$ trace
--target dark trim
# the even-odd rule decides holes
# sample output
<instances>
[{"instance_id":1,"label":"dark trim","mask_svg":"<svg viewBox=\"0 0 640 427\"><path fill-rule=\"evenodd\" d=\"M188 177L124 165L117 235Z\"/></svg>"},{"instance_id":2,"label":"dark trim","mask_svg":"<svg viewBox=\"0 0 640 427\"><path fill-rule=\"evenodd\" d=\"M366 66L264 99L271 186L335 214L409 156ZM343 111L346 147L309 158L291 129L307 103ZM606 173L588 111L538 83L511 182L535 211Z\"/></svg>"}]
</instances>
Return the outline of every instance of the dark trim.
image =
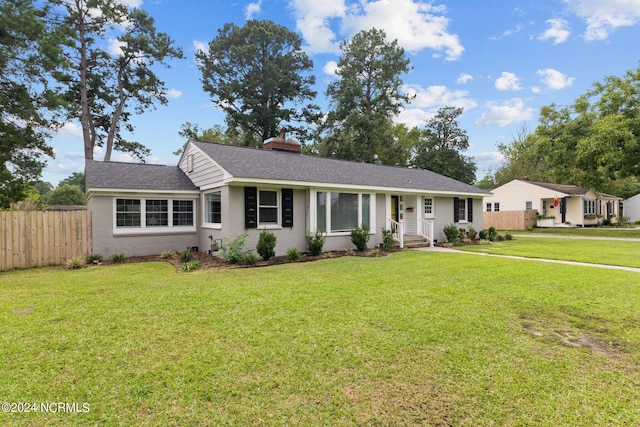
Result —
<instances>
[{"instance_id":1,"label":"dark trim","mask_svg":"<svg viewBox=\"0 0 640 427\"><path fill-rule=\"evenodd\" d=\"M473 200L472 198L468 198L467 201L467 220L469 223L473 222Z\"/></svg>"},{"instance_id":2,"label":"dark trim","mask_svg":"<svg viewBox=\"0 0 640 427\"><path fill-rule=\"evenodd\" d=\"M245 187L245 228L250 229L257 228L258 221L257 214L258 210L257 199L257 187Z\"/></svg>"},{"instance_id":3,"label":"dark trim","mask_svg":"<svg viewBox=\"0 0 640 427\"><path fill-rule=\"evenodd\" d=\"M293 227L294 214L293 213L294 208L293 199L293 189L283 188L282 191L282 227Z\"/></svg>"},{"instance_id":4,"label":"dark trim","mask_svg":"<svg viewBox=\"0 0 640 427\"><path fill-rule=\"evenodd\" d=\"M454 223L458 223L460 221L459 212L459 198L455 197L453 199L453 207L454 211L453 213Z\"/></svg>"}]
</instances>

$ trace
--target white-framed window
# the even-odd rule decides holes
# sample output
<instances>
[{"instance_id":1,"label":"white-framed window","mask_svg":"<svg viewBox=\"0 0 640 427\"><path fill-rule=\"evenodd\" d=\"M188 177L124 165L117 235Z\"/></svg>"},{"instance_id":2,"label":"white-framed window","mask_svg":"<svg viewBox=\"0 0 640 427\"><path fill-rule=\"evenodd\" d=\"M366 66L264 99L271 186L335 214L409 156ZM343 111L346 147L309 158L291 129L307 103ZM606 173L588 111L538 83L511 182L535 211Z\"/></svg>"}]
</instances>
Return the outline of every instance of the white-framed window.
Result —
<instances>
[{"instance_id":1,"label":"white-framed window","mask_svg":"<svg viewBox=\"0 0 640 427\"><path fill-rule=\"evenodd\" d=\"M205 193L204 196L204 222L208 224L221 225L222 221L221 212L221 191L214 191L216 192Z\"/></svg>"},{"instance_id":2,"label":"white-framed window","mask_svg":"<svg viewBox=\"0 0 640 427\"><path fill-rule=\"evenodd\" d=\"M494 210L495 212L499 212L500 210L500 202L494 202Z\"/></svg>"},{"instance_id":3,"label":"white-framed window","mask_svg":"<svg viewBox=\"0 0 640 427\"><path fill-rule=\"evenodd\" d=\"M424 216L427 217L433 217L435 213L434 206L434 199L431 197L424 197L423 205L424 207Z\"/></svg>"},{"instance_id":4,"label":"white-framed window","mask_svg":"<svg viewBox=\"0 0 640 427\"><path fill-rule=\"evenodd\" d=\"M533 208L533 202L531 201L525 201L525 210L532 210Z\"/></svg>"},{"instance_id":5,"label":"white-framed window","mask_svg":"<svg viewBox=\"0 0 640 427\"><path fill-rule=\"evenodd\" d=\"M271 225L275 225L279 224L279 191L275 190L258 190L258 226Z\"/></svg>"},{"instance_id":6,"label":"white-framed window","mask_svg":"<svg viewBox=\"0 0 640 427\"><path fill-rule=\"evenodd\" d=\"M372 225L374 221L373 217L374 195L367 193L357 193L330 191L317 191L315 197L315 201L316 230L322 232L327 232L331 234L340 234L347 233L359 226L367 226L373 234Z\"/></svg>"},{"instance_id":7,"label":"white-framed window","mask_svg":"<svg viewBox=\"0 0 640 427\"><path fill-rule=\"evenodd\" d=\"M194 225L195 220L194 199L130 198L114 198L114 234L120 234L166 232L182 232L195 230Z\"/></svg>"},{"instance_id":8,"label":"white-framed window","mask_svg":"<svg viewBox=\"0 0 640 427\"><path fill-rule=\"evenodd\" d=\"M583 201L584 207L584 214L600 214L599 204L597 200L593 199L586 199Z\"/></svg>"},{"instance_id":9,"label":"white-framed window","mask_svg":"<svg viewBox=\"0 0 640 427\"><path fill-rule=\"evenodd\" d=\"M459 198L457 207L458 213L458 222L466 222L467 220L467 200L463 198Z\"/></svg>"}]
</instances>

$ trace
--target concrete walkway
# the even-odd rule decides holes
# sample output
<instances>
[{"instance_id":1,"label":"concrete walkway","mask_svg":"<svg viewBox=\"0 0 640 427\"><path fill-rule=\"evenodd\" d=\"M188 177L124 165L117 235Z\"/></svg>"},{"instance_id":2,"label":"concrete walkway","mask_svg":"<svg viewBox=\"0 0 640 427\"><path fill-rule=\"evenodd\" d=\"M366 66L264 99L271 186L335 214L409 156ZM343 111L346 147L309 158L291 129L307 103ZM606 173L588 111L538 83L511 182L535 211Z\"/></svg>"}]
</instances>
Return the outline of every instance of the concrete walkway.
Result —
<instances>
[{"instance_id":1,"label":"concrete walkway","mask_svg":"<svg viewBox=\"0 0 640 427\"><path fill-rule=\"evenodd\" d=\"M631 272L640 273L640 268L621 266L587 263L571 261L536 258L532 258L519 256L504 255L462 251L450 248L438 247L427 247L425 248L417 248L411 250L416 250L428 252L439 252L463 254L475 255L493 257L532 261L550 263L570 265L586 267L592 267L605 269L629 271ZM632 240L630 239L620 238L623 240ZM640 239L632 239L636 240L640 241Z\"/></svg>"}]
</instances>

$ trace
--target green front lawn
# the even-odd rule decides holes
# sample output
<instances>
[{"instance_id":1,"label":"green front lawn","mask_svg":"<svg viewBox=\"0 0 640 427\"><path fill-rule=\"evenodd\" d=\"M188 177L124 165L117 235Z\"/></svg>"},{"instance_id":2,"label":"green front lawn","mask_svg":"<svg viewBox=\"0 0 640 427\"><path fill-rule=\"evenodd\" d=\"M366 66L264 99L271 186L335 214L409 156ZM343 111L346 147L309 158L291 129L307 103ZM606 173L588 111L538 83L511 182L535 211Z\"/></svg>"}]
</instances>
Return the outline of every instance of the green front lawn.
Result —
<instances>
[{"instance_id":1,"label":"green front lawn","mask_svg":"<svg viewBox=\"0 0 640 427\"><path fill-rule=\"evenodd\" d=\"M560 227L558 228L534 228L530 231L512 231L513 234L526 234L530 233L539 234L576 236L599 237L637 238L640 238L640 229L630 228L609 228L589 227L581 228L583 227L571 228Z\"/></svg>"},{"instance_id":2,"label":"green front lawn","mask_svg":"<svg viewBox=\"0 0 640 427\"><path fill-rule=\"evenodd\" d=\"M348 257L262 268L217 270L180 273L165 263L128 264L71 271L41 269L0 274L0 367L0 400L8 402L73 402L90 404L88 413L0 413L0 425L457 425L638 425L640 418L640 278L636 273L456 254L405 251L381 258Z\"/></svg>"},{"instance_id":3,"label":"green front lawn","mask_svg":"<svg viewBox=\"0 0 640 427\"><path fill-rule=\"evenodd\" d=\"M465 251L504 255L523 256L525 257L553 259L632 267L640 267L640 242L635 241L566 239L554 238L522 237L516 236L512 241L493 242L489 245L470 245L455 248Z\"/></svg>"}]
</instances>

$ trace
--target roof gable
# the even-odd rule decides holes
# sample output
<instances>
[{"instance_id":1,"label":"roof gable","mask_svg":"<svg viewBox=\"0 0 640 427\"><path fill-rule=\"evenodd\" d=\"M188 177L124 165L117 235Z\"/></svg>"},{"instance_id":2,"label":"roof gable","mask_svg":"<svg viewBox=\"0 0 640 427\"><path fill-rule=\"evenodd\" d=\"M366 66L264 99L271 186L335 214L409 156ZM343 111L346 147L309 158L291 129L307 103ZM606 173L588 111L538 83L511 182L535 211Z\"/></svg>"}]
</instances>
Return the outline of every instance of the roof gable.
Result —
<instances>
[{"instance_id":1,"label":"roof gable","mask_svg":"<svg viewBox=\"0 0 640 427\"><path fill-rule=\"evenodd\" d=\"M427 191L477 194L488 196L489 192L427 170L396 167L355 162L277 151L269 151L258 149L220 144L189 141L235 178L313 182L322 185L355 185L404 189L419 189Z\"/></svg>"}]
</instances>

